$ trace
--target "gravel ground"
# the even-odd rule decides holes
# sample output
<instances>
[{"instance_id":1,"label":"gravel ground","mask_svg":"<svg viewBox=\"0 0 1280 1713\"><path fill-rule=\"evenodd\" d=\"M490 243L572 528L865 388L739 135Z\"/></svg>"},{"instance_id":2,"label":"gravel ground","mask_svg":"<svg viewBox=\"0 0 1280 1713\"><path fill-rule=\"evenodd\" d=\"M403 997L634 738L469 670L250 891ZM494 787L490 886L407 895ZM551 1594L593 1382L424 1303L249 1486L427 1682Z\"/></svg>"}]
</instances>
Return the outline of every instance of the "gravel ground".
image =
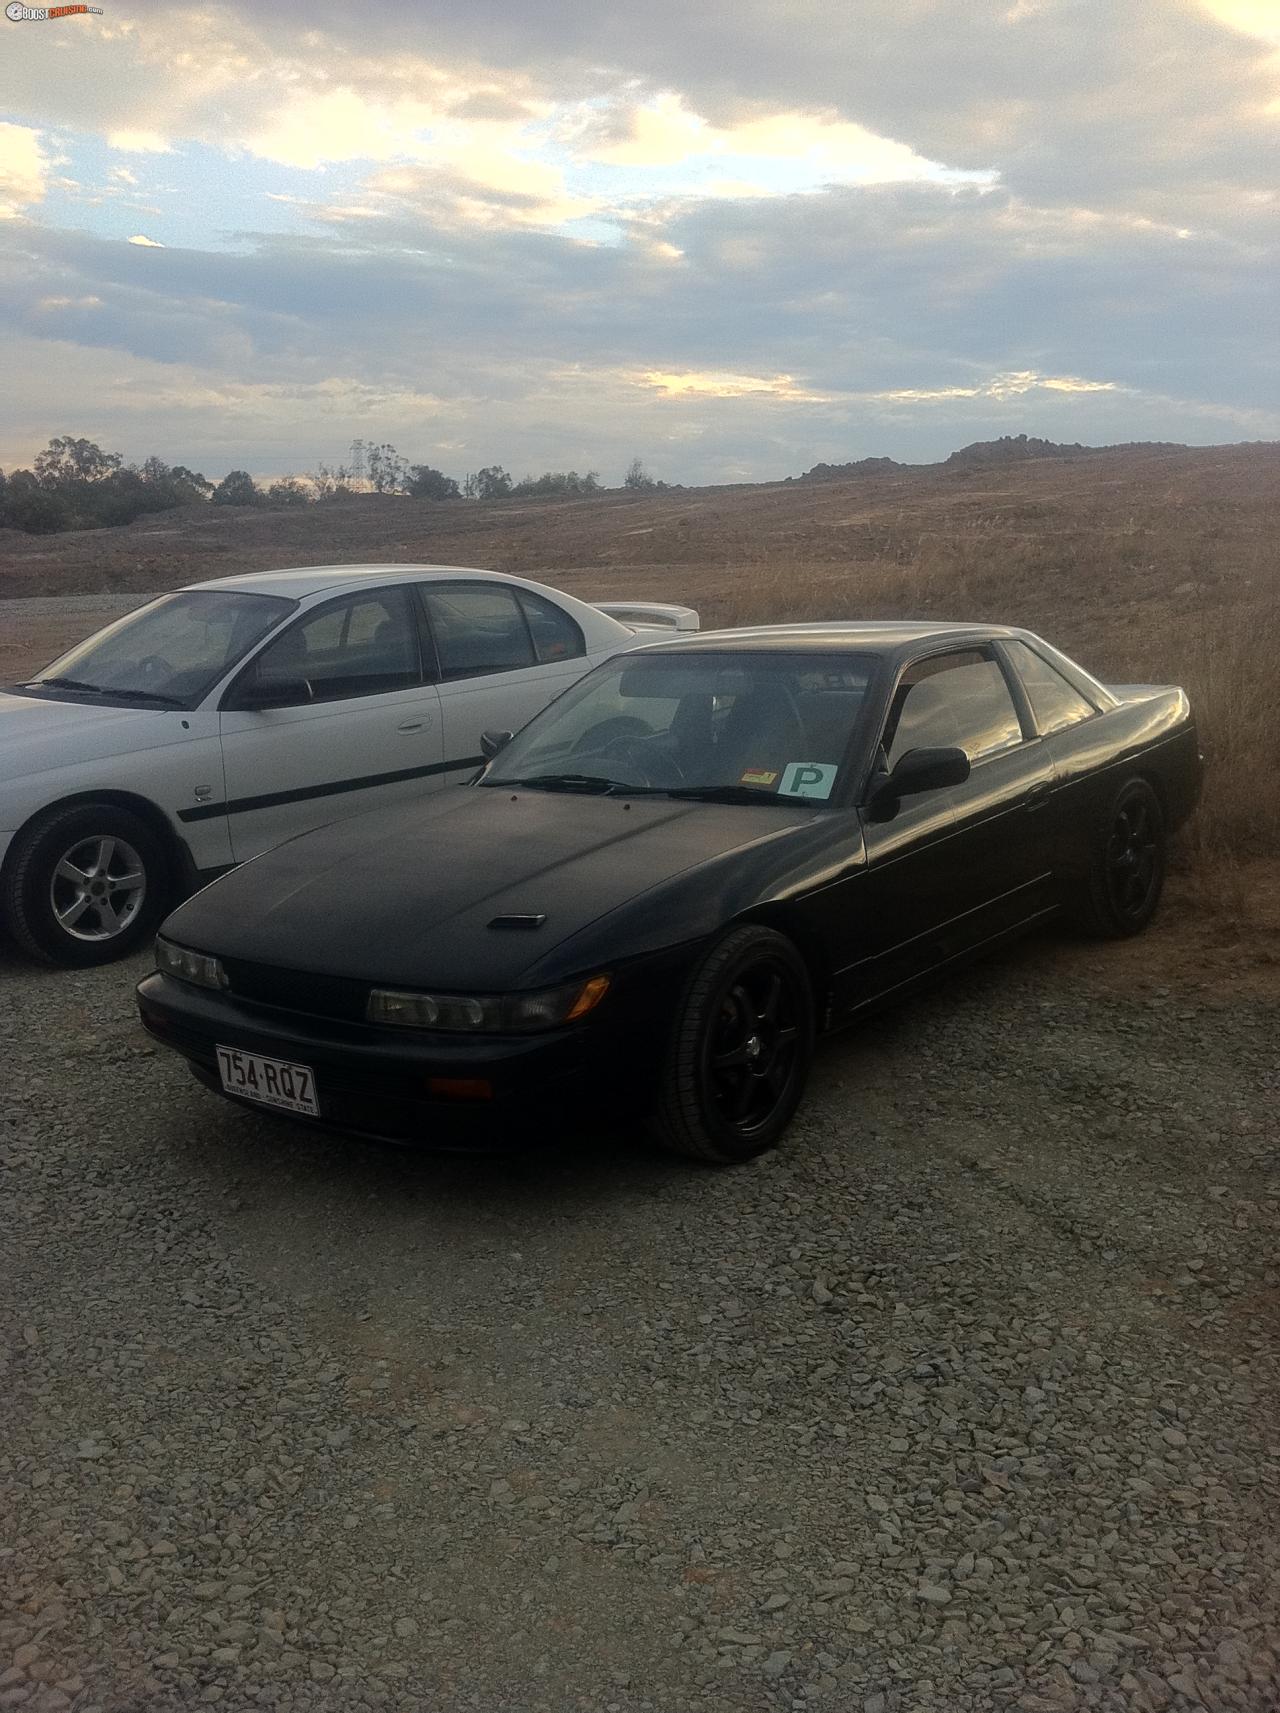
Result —
<instances>
[{"instance_id":1,"label":"gravel ground","mask_svg":"<svg viewBox=\"0 0 1280 1713\"><path fill-rule=\"evenodd\" d=\"M438 1158L325 1139L223 1105L138 1035L129 1009L141 962L80 974L33 972L0 957L4 1211L0 1469L0 1709L408 1709L916 1713L996 1709L1273 1709L1280 1706L1280 1282L1273 1253L1280 1185L1275 993L1187 994L1152 985L1138 947L1067 949L1042 939L825 1049L810 1099L783 1153L722 1175L655 1159L608 1128L539 1158Z\"/></svg>"}]
</instances>

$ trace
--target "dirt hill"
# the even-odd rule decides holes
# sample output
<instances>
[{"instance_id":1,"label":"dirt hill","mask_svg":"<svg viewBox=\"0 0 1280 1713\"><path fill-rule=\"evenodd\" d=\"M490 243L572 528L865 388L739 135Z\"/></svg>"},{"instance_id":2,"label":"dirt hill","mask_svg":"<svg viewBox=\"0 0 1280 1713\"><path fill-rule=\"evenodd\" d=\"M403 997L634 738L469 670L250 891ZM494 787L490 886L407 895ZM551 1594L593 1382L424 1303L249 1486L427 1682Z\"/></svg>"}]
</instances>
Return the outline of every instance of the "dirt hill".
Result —
<instances>
[{"instance_id":1,"label":"dirt hill","mask_svg":"<svg viewBox=\"0 0 1280 1713\"><path fill-rule=\"evenodd\" d=\"M119 528L40 537L0 532L0 597L157 590L236 571L323 562L446 563L519 571L593 599L632 595L686 601L699 607L706 623L910 615L1013 621L1041 631L1100 673L1121 681L1179 681L1193 689L1215 761L1203 836L1222 848L1275 848L1280 842L1277 734L1280 730L1280 576L1280 445L1194 449L1134 448L975 467L949 464L838 479L559 500L437 503L368 496L280 512L197 506ZM70 635L93 627L81 613Z\"/></svg>"}]
</instances>

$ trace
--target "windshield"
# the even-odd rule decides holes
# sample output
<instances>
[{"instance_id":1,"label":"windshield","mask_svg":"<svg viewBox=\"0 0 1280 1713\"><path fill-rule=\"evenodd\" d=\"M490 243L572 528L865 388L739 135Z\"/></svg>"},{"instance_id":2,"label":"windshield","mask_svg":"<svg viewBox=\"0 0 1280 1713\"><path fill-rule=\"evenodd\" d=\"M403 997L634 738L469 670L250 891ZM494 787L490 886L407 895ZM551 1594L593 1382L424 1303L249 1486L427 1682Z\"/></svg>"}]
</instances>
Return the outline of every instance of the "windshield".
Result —
<instances>
[{"instance_id":1,"label":"windshield","mask_svg":"<svg viewBox=\"0 0 1280 1713\"><path fill-rule=\"evenodd\" d=\"M237 591L197 590L166 595L96 633L52 663L31 684L73 689L82 692L184 706L194 704L226 674L251 647L293 609L294 603L283 598Z\"/></svg>"},{"instance_id":2,"label":"windshield","mask_svg":"<svg viewBox=\"0 0 1280 1713\"><path fill-rule=\"evenodd\" d=\"M692 653L620 656L593 671L524 728L488 766L482 784L536 784L546 789L606 790L611 788L827 800L837 792L850 740L875 664L872 656L788 652Z\"/></svg>"}]
</instances>

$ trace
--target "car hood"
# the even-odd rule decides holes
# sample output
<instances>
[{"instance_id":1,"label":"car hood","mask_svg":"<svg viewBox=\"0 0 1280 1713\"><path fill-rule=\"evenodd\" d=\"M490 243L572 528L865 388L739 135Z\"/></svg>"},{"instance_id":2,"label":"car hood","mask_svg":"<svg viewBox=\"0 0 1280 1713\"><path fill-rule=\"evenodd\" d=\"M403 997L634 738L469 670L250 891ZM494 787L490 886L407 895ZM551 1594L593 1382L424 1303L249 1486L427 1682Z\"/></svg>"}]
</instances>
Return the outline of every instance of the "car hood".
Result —
<instances>
[{"instance_id":1,"label":"car hood","mask_svg":"<svg viewBox=\"0 0 1280 1713\"><path fill-rule=\"evenodd\" d=\"M691 870L791 834L815 821L814 811L800 806L738 806L464 786L440 792L418 803L351 818L290 840L205 888L171 915L162 931L181 943L221 956L296 970L402 985L479 992L527 985L553 951L601 919ZM535 929L494 928L493 918L512 914L546 915Z\"/></svg>"},{"instance_id":2,"label":"car hood","mask_svg":"<svg viewBox=\"0 0 1280 1713\"><path fill-rule=\"evenodd\" d=\"M94 754L100 753L99 739L113 733L112 747L133 748L133 732L123 731L149 722L154 728L158 721L155 707L121 707L92 702L23 695L0 691L0 777L25 772L28 753L53 741L58 747L58 756L62 758L62 745L72 732L77 732L77 745L92 732Z\"/></svg>"}]
</instances>

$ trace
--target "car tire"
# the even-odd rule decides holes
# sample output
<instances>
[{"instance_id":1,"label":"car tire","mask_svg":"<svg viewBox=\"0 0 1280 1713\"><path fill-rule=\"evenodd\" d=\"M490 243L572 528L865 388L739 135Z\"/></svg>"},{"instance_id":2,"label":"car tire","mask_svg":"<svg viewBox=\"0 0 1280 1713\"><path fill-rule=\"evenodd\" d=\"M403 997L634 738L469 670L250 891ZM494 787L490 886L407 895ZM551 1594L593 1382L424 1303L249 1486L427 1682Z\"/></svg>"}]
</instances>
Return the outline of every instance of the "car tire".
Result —
<instances>
[{"instance_id":1,"label":"car tire","mask_svg":"<svg viewBox=\"0 0 1280 1713\"><path fill-rule=\"evenodd\" d=\"M727 932L707 951L687 981L680 999L662 1071L653 1128L662 1147L717 1167L745 1162L775 1145L791 1121L803 1093L812 1058L815 1030L813 993L808 970L794 944L783 935L762 925L750 924Z\"/></svg>"},{"instance_id":2,"label":"car tire","mask_svg":"<svg viewBox=\"0 0 1280 1713\"><path fill-rule=\"evenodd\" d=\"M0 906L11 935L22 950L39 961L73 967L96 966L130 954L151 936L165 911L170 894L172 866L162 840L140 817L113 804L88 802L52 811L15 838L0 886Z\"/></svg>"},{"instance_id":3,"label":"car tire","mask_svg":"<svg viewBox=\"0 0 1280 1713\"><path fill-rule=\"evenodd\" d=\"M1167 837L1164 813L1156 792L1145 779L1129 779L1112 800L1095 835L1089 873L1072 902L1071 915L1079 929L1096 938L1127 938L1144 930L1156 912L1163 887L1167 857Z\"/></svg>"}]
</instances>

